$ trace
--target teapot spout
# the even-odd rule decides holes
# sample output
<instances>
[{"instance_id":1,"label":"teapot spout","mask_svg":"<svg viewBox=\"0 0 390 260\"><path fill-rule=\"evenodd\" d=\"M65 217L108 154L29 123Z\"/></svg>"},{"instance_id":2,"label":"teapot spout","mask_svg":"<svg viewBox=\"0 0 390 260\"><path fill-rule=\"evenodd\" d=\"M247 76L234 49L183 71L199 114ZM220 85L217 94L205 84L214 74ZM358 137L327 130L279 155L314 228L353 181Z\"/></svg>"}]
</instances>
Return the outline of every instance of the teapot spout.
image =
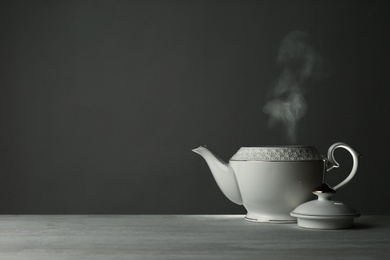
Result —
<instances>
[{"instance_id":1,"label":"teapot spout","mask_svg":"<svg viewBox=\"0 0 390 260\"><path fill-rule=\"evenodd\" d=\"M208 165L212 173L217 184L225 196L233 202L239 205L243 205L243 202L239 188L233 168L227 163L220 159L215 153L210 150L207 146L204 145L199 147L192 150L194 152L200 155L204 158Z\"/></svg>"}]
</instances>

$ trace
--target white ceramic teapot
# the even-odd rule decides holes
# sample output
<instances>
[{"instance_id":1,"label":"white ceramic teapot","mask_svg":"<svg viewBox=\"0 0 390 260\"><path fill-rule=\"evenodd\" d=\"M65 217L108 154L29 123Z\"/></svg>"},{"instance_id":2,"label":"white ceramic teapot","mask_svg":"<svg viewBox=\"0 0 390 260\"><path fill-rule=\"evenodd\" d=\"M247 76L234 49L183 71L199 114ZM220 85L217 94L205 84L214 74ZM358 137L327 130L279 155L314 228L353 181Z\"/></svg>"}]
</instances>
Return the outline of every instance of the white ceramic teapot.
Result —
<instances>
[{"instance_id":1,"label":"white ceramic teapot","mask_svg":"<svg viewBox=\"0 0 390 260\"><path fill-rule=\"evenodd\" d=\"M192 150L192 151L201 155L206 161L218 185L227 198L237 204L242 205L246 208L247 212L245 219L257 222L282 223L296 222L296 218L289 213L299 205L309 200L312 195L312 189L320 184L323 173L339 166L334 157L334 149L343 148L351 153L353 160L352 170L346 179L333 188L339 189L352 179L358 168L359 154L345 143L336 143L329 147L327 158L319 154L316 148L309 146L286 146L264 147L243 147L226 163L205 146L201 146Z\"/></svg>"}]
</instances>

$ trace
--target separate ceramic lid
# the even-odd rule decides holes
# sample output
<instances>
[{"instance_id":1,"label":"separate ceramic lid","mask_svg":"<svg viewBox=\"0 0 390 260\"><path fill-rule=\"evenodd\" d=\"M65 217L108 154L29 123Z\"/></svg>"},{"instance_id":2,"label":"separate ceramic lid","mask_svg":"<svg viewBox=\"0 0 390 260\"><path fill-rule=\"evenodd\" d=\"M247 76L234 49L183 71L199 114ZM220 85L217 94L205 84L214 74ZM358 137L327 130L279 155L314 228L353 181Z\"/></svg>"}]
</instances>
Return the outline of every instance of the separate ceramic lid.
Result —
<instances>
[{"instance_id":1,"label":"separate ceramic lid","mask_svg":"<svg viewBox=\"0 0 390 260\"><path fill-rule=\"evenodd\" d=\"M335 191L326 184L324 183L315 189L313 193L318 196L317 200L310 201L302 204L293 210L292 214L296 215L307 216L312 216L335 217L343 217L348 216L355 217L361 215L350 207L341 202L331 200L331 197L334 195Z\"/></svg>"},{"instance_id":2,"label":"separate ceramic lid","mask_svg":"<svg viewBox=\"0 0 390 260\"><path fill-rule=\"evenodd\" d=\"M341 202L330 200L326 200L324 194L319 194L319 200L315 200L304 203L299 206L293 210L292 214L296 215L305 216L313 216L334 217L345 217L347 216L356 217L360 215L359 213L347 205Z\"/></svg>"},{"instance_id":3,"label":"separate ceramic lid","mask_svg":"<svg viewBox=\"0 0 390 260\"><path fill-rule=\"evenodd\" d=\"M276 146L274 147L241 147L238 151L230 160L237 161L304 161L323 160L323 156L319 153L315 147L309 146Z\"/></svg>"},{"instance_id":4,"label":"separate ceramic lid","mask_svg":"<svg viewBox=\"0 0 390 260\"><path fill-rule=\"evenodd\" d=\"M300 205L291 212L290 215L298 219L298 224L300 227L317 229L341 229L353 227L353 219L360 216L360 214L350 207L340 202L331 200L331 196L336 192L326 184L324 183L315 189L313 193L318 196L318 200L310 201Z\"/></svg>"}]
</instances>

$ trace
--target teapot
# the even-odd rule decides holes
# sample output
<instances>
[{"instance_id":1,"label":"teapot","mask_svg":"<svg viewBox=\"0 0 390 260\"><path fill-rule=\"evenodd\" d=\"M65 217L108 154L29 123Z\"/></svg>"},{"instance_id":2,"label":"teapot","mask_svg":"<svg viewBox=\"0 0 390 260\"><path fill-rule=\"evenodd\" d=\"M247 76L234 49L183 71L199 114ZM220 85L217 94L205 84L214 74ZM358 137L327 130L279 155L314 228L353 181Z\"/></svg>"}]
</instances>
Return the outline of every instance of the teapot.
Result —
<instances>
[{"instance_id":1,"label":"teapot","mask_svg":"<svg viewBox=\"0 0 390 260\"><path fill-rule=\"evenodd\" d=\"M256 222L279 223L292 223L297 222L296 218L290 215L291 211L301 204L311 199L313 187L318 186L325 172L340 166L334 157L334 151L339 148L344 148L351 154L353 161L352 170L345 179L333 188L337 190L350 181L357 172L359 160L359 153L345 143L339 142L329 146L327 157L320 154L314 146L280 146L258 147L241 147L235 155L226 163L215 154L211 149L204 145L191 150L203 157L207 163L217 184L225 196L233 202L239 205L243 205L247 211L245 220Z\"/></svg>"}]
</instances>

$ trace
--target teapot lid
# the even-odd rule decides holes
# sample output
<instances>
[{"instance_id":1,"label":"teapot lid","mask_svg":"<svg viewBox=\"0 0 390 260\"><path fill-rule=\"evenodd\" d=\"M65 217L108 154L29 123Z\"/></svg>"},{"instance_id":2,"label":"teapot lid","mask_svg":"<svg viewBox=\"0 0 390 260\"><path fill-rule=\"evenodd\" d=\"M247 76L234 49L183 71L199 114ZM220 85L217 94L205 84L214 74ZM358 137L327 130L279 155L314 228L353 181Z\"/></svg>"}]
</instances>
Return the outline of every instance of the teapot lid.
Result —
<instances>
[{"instance_id":1,"label":"teapot lid","mask_svg":"<svg viewBox=\"0 0 390 260\"><path fill-rule=\"evenodd\" d=\"M341 202L332 200L331 198L336 192L324 182L322 185L314 189L313 193L318 196L318 199L304 203L297 207L292 213L296 215L324 216L331 216L335 217L342 216L353 216L360 215L356 211L347 205L346 205Z\"/></svg>"},{"instance_id":2,"label":"teapot lid","mask_svg":"<svg viewBox=\"0 0 390 260\"><path fill-rule=\"evenodd\" d=\"M348 228L353 225L353 219L360 216L360 214L352 208L338 201L331 200L332 195L336 192L324 182L322 185L314 189L313 193L318 196L318 200L313 200L302 204L293 210L290 215L298 218L298 225L305 228L326 229L337 229Z\"/></svg>"},{"instance_id":3,"label":"teapot lid","mask_svg":"<svg viewBox=\"0 0 390 260\"><path fill-rule=\"evenodd\" d=\"M318 152L316 148L311 146L274 146L272 147L241 147L238 151L230 160L237 161L304 161L323 160L322 155Z\"/></svg>"}]
</instances>

